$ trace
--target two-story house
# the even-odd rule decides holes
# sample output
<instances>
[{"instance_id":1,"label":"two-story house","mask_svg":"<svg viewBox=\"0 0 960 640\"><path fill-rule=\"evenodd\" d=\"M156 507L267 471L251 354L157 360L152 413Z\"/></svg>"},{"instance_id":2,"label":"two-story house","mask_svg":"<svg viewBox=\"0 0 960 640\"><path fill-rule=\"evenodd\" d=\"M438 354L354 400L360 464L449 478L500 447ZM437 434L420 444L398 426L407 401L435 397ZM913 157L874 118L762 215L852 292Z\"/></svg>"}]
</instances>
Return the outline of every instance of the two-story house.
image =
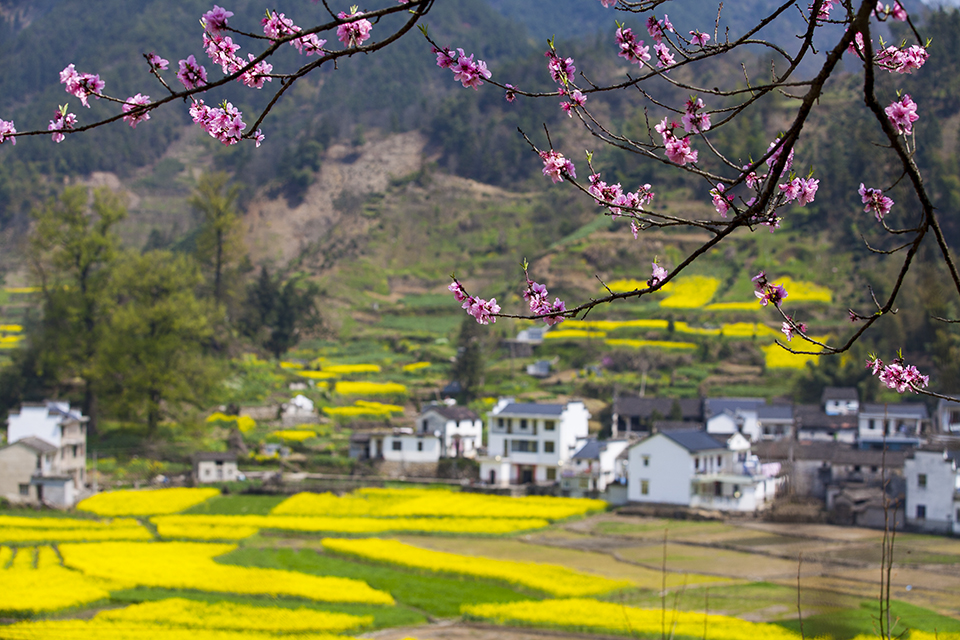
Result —
<instances>
[{"instance_id":1,"label":"two-story house","mask_svg":"<svg viewBox=\"0 0 960 640\"><path fill-rule=\"evenodd\" d=\"M628 498L632 502L681 505L696 508L736 511L754 511L763 508L775 496L781 480L777 475L779 468L763 467L755 457L750 455L750 443L742 434L736 433L722 440L702 430L678 430L654 434L633 445L628 452Z\"/></svg>"},{"instance_id":2,"label":"two-story house","mask_svg":"<svg viewBox=\"0 0 960 640\"><path fill-rule=\"evenodd\" d=\"M14 504L44 504L64 508L73 506L77 500L77 489L72 476L57 473L58 448L39 438L28 436L18 440L14 443L0 447L0 497Z\"/></svg>"},{"instance_id":3,"label":"two-story house","mask_svg":"<svg viewBox=\"0 0 960 640\"><path fill-rule=\"evenodd\" d=\"M960 450L935 449L931 448L916 449L904 462L904 475L906 483L906 517L909 525L923 531L960 535Z\"/></svg>"},{"instance_id":4,"label":"two-story house","mask_svg":"<svg viewBox=\"0 0 960 640\"><path fill-rule=\"evenodd\" d=\"M480 479L494 485L552 483L559 479L561 470L569 461L576 450L578 441L587 437L590 414L582 401L571 401L565 404L515 403L512 398L502 398L488 415L487 455L481 459Z\"/></svg>"},{"instance_id":5,"label":"two-story house","mask_svg":"<svg viewBox=\"0 0 960 640\"><path fill-rule=\"evenodd\" d=\"M482 443L483 420L475 412L463 406L442 404L432 404L425 407L416 419L416 431L420 434L429 434L440 438L440 457L460 457L475 458Z\"/></svg>"},{"instance_id":6,"label":"two-story house","mask_svg":"<svg viewBox=\"0 0 960 640\"><path fill-rule=\"evenodd\" d=\"M588 438L579 442L578 448L561 472L561 488L565 491L578 494L589 492L603 492L609 484L613 483L617 478L625 475L625 470L618 470L618 464L622 465L619 455L631 444L628 440L608 440L602 441L595 438Z\"/></svg>"},{"instance_id":7,"label":"two-story house","mask_svg":"<svg viewBox=\"0 0 960 640\"><path fill-rule=\"evenodd\" d=\"M767 405L763 398L706 398L704 402L704 413L707 433L722 437L729 436L735 433L742 433L751 441L759 441L761 433L758 415L758 409Z\"/></svg>"},{"instance_id":8,"label":"two-story house","mask_svg":"<svg viewBox=\"0 0 960 640\"><path fill-rule=\"evenodd\" d=\"M937 408L937 422L941 433L956 435L960 435L960 402L944 399L940 399Z\"/></svg>"},{"instance_id":9,"label":"two-story house","mask_svg":"<svg viewBox=\"0 0 960 640\"><path fill-rule=\"evenodd\" d=\"M926 405L919 403L898 403L896 404L862 404L858 416L858 447L866 449L881 449L885 446L889 451L919 446L923 423L929 419Z\"/></svg>"},{"instance_id":10,"label":"two-story house","mask_svg":"<svg viewBox=\"0 0 960 640\"><path fill-rule=\"evenodd\" d=\"M858 390L854 387L832 387L828 386L823 389L821 396L821 405L826 415L834 416L843 415L856 415L859 411L859 395Z\"/></svg>"},{"instance_id":11,"label":"two-story house","mask_svg":"<svg viewBox=\"0 0 960 640\"><path fill-rule=\"evenodd\" d=\"M37 438L57 448L49 475L72 477L75 490L83 489L86 479L86 425L88 418L82 415L79 409L71 408L68 402L56 401L46 401L42 403L24 403L16 413L9 413L7 424L7 442L12 444L25 438Z\"/></svg>"}]
</instances>

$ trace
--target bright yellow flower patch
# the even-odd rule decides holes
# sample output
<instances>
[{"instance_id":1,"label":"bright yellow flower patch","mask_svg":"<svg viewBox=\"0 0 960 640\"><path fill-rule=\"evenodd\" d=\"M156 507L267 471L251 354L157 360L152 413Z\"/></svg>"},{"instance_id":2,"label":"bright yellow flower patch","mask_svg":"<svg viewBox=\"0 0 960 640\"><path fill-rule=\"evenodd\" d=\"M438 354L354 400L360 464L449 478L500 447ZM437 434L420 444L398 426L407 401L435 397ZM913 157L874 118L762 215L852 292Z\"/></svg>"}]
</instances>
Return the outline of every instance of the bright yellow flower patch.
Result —
<instances>
[{"instance_id":1,"label":"bright yellow flower patch","mask_svg":"<svg viewBox=\"0 0 960 640\"><path fill-rule=\"evenodd\" d=\"M153 517L151 521L156 525L161 536L165 538L212 540L238 540L253 534L260 529L351 534L410 533L493 534L504 534L543 528L549 525L548 520L535 518L402 518L348 517L225 515L174 515Z\"/></svg>"},{"instance_id":2,"label":"bright yellow flower patch","mask_svg":"<svg viewBox=\"0 0 960 640\"><path fill-rule=\"evenodd\" d=\"M335 378L336 374L331 372L323 371L296 371L297 375L310 379L319 380L323 380Z\"/></svg>"},{"instance_id":3,"label":"bright yellow flower patch","mask_svg":"<svg viewBox=\"0 0 960 640\"><path fill-rule=\"evenodd\" d=\"M104 516L125 515L147 515L176 513L201 503L221 493L217 488L171 488L156 490L123 490L98 494L84 500L77 505L78 509Z\"/></svg>"},{"instance_id":4,"label":"bright yellow flower patch","mask_svg":"<svg viewBox=\"0 0 960 640\"><path fill-rule=\"evenodd\" d=\"M548 332L543 336L547 339L562 339L585 338L603 338L606 336L606 332L575 329L564 329L556 330L556 329Z\"/></svg>"},{"instance_id":5,"label":"bright yellow flower patch","mask_svg":"<svg viewBox=\"0 0 960 640\"><path fill-rule=\"evenodd\" d=\"M414 372L431 366L431 362L420 361L422 362L417 362L408 364L402 366L402 370L406 372Z\"/></svg>"},{"instance_id":6,"label":"bright yellow flower patch","mask_svg":"<svg viewBox=\"0 0 960 640\"><path fill-rule=\"evenodd\" d=\"M332 416L342 416L346 417L359 416L379 416L383 417L388 416L394 413L403 413L404 408L400 405L358 400L353 406L341 407L324 407L324 412Z\"/></svg>"},{"instance_id":7,"label":"bright yellow flower patch","mask_svg":"<svg viewBox=\"0 0 960 640\"><path fill-rule=\"evenodd\" d=\"M22 332L23 328L21 325L15 324L0 324L0 331L17 333Z\"/></svg>"},{"instance_id":8,"label":"bright yellow flower patch","mask_svg":"<svg viewBox=\"0 0 960 640\"><path fill-rule=\"evenodd\" d=\"M293 370L300 370L304 368L304 366L302 363L282 361L280 363L281 368Z\"/></svg>"},{"instance_id":9,"label":"bright yellow flower patch","mask_svg":"<svg viewBox=\"0 0 960 640\"><path fill-rule=\"evenodd\" d=\"M187 640L282 640L286 638L304 638L301 634L291 635L278 635L267 632L223 631L214 629L172 628L162 628L152 624L133 624L125 622L102 622L95 620L57 620L20 623L4 627L4 640L63 640L77 638L93 638L97 640ZM354 640L347 636L324 634L309 634L310 640Z\"/></svg>"},{"instance_id":10,"label":"bright yellow flower patch","mask_svg":"<svg viewBox=\"0 0 960 640\"><path fill-rule=\"evenodd\" d=\"M790 353L775 343L769 345L760 347L764 353L766 368L770 369L779 368L788 368L801 369L805 368L808 362L817 363L819 359L819 355L797 354ZM815 345L794 339L796 346L804 350L817 350L820 348ZM816 337L812 336L816 340L823 342L830 336Z\"/></svg>"},{"instance_id":11,"label":"bright yellow flower patch","mask_svg":"<svg viewBox=\"0 0 960 640\"><path fill-rule=\"evenodd\" d=\"M610 632L641 637L659 637L662 629L662 612L658 610L644 610L616 603L602 602L590 599L562 599L564 600L524 601L502 604L463 605L462 612L469 616L493 621L500 624L514 624L582 629L594 632ZM780 626L772 624L747 622L730 616L707 615L707 634L710 640L800 640L800 635ZM667 632L674 638L694 640L704 637L704 613L678 611L667 613Z\"/></svg>"},{"instance_id":12,"label":"bright yellow flower patch","mask_svg":"<svg viewBox=\"0 0 960 640\"><path fill-rule=\"evenodd\" d=\"M377 373L381 371L380 365L370 364L343 364L341 365L327 365L323 366L323 372L338 374L367 373Z\"/></svg>"},{"instance_id":13,"label":"bright yellow flower patch","mask_svg":"<svg viewBox=\"0 0 960 640\"><path fill-rule=\"evenodd\" d=\"M569 320L562 325L567 329L582 329L604 331L612 331L623 328L632 328L665 329L668 327L668 321L659 319L637 319L633 320L619 321L599 320L595 321Z\"/></svg>"},{"instance_id":14,"label":"bright yellow flower patch","mask_svg":"<svg viewBox=\"0 0 960 640\"><path fill-rule=\"evenodd\" d=\"M641 281L634 279L622 279L607 283L607 287L614 292L626 292L648 288L647 281Z\"/></svg>"},{"instance_id":15,"label":"bright yellow flower patch","mask_svg":"<svg viewBox=\"0 0 960 640\"><path fill-rule=\"evenodd\" d=\"M571 570L563 566L528 562L514 562L428 550L392 540L370 539L325 539L321 542L326 549L355 557L440 573L446 573L497 580L559 596L594 595L635 586L632 582L612 580Z\"/></svg>"},{"instance_id":16,"label":"bright yellow flower patch","mask_svg":"<svg viewBox=\"0 0 960 640\"><path fill-rule=\"evenodd\" d=\"M37 518L10 516L0 516L0 542L20 544L46 542L125 540L152 540L152 534L133 518L120 518L105 522L83 519L61 518Z\"/></svg>"},{"instance_id":17,"label":"bright yellow flower patch","mask_svg":"<svg viewBox=\"0 0 960 640\"><path fill-rule=\"evenodd\" d=\"M402 395L408 392L407 388L404 384L390 382L382 383L358 381L338 381L334 389L336 393L343 395L367 395L371 396L386 395Z\"/></svg>"},{"instance_id":18,"label":"bright yellow flower patch","mask_svg":"<svg viewBox=\"0 0 960 640\"><path fill-rule=\"evenodd\" d=\"M694 276L681 277L664 285L660 290L670 294L659 305L664 308L700 308L710 302L720 285L719 279L706 276L692 275Z\"/></svg>"},{"instance_id":19,"label":"bright yellow flower patch","mask_svg":"<svg viewBox=\"0 0 960 640\"><path fill-rule=\"evenodd\" d=\"M302 442L311 438L316 437L316 433L312 430L300 429L283 429L279 430L271 431L270 435L278 437L284 440Z\"/></svg>"},{"instance_id":20,"label":"bright yellow flower patch","mask_svg":"<svg viewBox=\"0 0 960 640\"><path fill-rule=\"evenodd\" d=\"M203 628L240 631L246 630L279 633L298 633L324 631L331 632L340 632L372 625L374 616L358 616L341 613L319 611L302 607L295 609L246 605L226 602L209 603L178 598L172 598L100 612L95 616L95 620L103 621L151 624L161 627L181 627L195 629Z\"/></svg>"},{"instance_id":21,"label":"bright yellow flower patch","mask_svg":"<svg viewBox=\"0 0 960 640\"><path fill-rule=\"evenodd\" d=\"M756 311L762 308L757 299L747 302L729 302L713 303L706 306L704 310L713 311Z\"/></svg>"},{"instance_id":22,"label":"bright yellow flower patch","mask_svg":"<svg viewBox=\"0 0 960 640\"><path fill-rule=\"evenodd\" d=\"M215 412L206 418L206 422L220 422L235 423L236 427L243 433L247 433L253 430L256 426L256 422L252 417L248 416L227 415L221 412Z\"/></svg>"},{"instance_id":23,"label":"bright yellow flower patch","mask_svg":"<svg viewBox=\"0 0 960 640\"><path fill-rule=\"evenodd\" d=\"M36 286L29 286L25 287L6 287L5 290L8 293L35 293L41 291L41 288Z\"/></svg>"},{"instance_id":24,"label":"bright yellow flower patch","mask_svg":"<svg viewBox=\"0 0 960 640\"><path fill-rule=\"evenodd\" d=\"M137 586L248 594L273 594L295 596L326 602L349 602L392 605L394 601L388 593L372 589L362 581L344 578L314 576L291 571L251 568L218 564L213 559L235 549L235 545L178 542L156 543L111 542L88 544L64 544L59 547L66 566L77 569L88 575Z\"/></svg>"},{"instance_id":25,"label":"bright yellow flower patch","mask_svg":"<svg viewBox=\"0 0 960 640\"><path fill-rule=\"evenodd\" d=\"M0 613L19 615L52 611L102 600L109 597L109 590L119 587L110 582L86 576L78 572L63 568L55 551L50 547L43 547L39 550L29 547L18 548L10 567L5 569L11 558L11 550L3 546L0 550ZM8 627L2 627L5 638Z\"/></svg>"},{"instance_id":26,"label":"bright yellow flower patch","mask_svg":"<svg viewBox=\"0 0 960 640\"><path fill-rule=\"evenodd\" d=\"M694 349L698 346L695 343L670 341L649 340L637 339L608 339L604 342L611 346L624 346L638 348L646 347L668 349Z\"/></svg>"},{"instance_id":27,"label":"bright yellow flower patch","mask_svg":"<svg viewBox=\"0 0 960 640\"><path fill-rule=\"evenodd\" d=\"M819 302L830 303L832 300L832 292L827 288L808 281L796 281L788 276L783 277L775 280L775 284L781 284L788 292L787 302Z\"/></svg>"},{"instance_id":28,"label":"bright yellow flower patch","mask_svg":"<svg viewBox=\"0 0 960 640\"><path fill-rule=\"evenodd\" d=\"M465 493L434 489L388 489L366 488L341 497L328 494L299 493L276 506L270 513L275 515L372 516L379 517L506 518L558 520L607 509L606 503L600 500L578 499L540 496L514 497Z\"/></svg>"},{"instance_id":29,"label":"bright yellow flower patch","mask_svg":"<svg viewBox=\"0 0 960 640\"><path fill-rule=\"evenodd\" d=\"M722 324L721 335L728 337L741 337L745 338L758 337L770 337L783 336L778 330L761 323L751 323L742 322L738 323Z\"/></svg>"}]
</instances>

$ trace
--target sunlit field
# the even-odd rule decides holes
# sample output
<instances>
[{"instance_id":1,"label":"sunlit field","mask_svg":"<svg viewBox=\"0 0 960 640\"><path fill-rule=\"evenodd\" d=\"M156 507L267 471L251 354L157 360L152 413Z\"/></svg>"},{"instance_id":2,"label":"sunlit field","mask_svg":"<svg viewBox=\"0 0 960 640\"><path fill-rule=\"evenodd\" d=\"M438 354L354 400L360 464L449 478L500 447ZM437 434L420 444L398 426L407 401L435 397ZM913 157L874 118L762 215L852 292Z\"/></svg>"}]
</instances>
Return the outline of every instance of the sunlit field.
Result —
<instances>
[{"instance_id":1,"label":"sunlit field","mask_svg":"<svg viewBox=\"0 0 960 640\"><path fill-rule=\"evenodd\" d=\"M871 634L876 572L829 566L833 555L861 557L876 543L874 531L855 537L847 528L826 551L821 538L806 538L792 529L772 534L721 523L630 518L608 514L601 501L544 497L511 498L441 489L369 488L346 494L302 493L287 497L222 495L215 489L174 489L110 492L84 501L75 515L47 516L26 512L0 514L0 580L4 588L0 612L11 622L0 628L0 638L199 638L203 639L346 638L388 627L416 628L415 638L435 637L425 615L456 620L458 625L493 625L591 634L658 638L664 623L673 638L719 638L798 638L795 551L805 552L801 602L808 636L847 640ZM912 592L898 586L894 607L906 639L956 638L960 630L960 577L911 571ZM907 543L930 571L960 564L960 548L930 536L912 536ZM940 596L925 595L924 579ZM768 555L782 548L783 558Z\"/></svg>"}]
</instances>

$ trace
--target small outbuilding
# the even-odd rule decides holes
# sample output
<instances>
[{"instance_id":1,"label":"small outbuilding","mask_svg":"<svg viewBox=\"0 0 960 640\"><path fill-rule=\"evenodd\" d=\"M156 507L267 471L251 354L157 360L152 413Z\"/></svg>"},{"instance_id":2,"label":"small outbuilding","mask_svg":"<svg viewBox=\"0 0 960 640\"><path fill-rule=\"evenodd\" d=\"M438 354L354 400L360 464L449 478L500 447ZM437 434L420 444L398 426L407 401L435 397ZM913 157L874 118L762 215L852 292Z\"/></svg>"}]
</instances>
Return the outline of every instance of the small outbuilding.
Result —
<instances>
[{"instance_id":1,"label":"small outbuilding","mask_svg":"<svg viewBox=\"0 0 960 640\"><path fill-rule=\"evenodd\" d=\"M195 483L233 482L238 480L239 473L236 453L226 452L201 452L193 455L193 478Z\"/></svg>"}]
</instances>

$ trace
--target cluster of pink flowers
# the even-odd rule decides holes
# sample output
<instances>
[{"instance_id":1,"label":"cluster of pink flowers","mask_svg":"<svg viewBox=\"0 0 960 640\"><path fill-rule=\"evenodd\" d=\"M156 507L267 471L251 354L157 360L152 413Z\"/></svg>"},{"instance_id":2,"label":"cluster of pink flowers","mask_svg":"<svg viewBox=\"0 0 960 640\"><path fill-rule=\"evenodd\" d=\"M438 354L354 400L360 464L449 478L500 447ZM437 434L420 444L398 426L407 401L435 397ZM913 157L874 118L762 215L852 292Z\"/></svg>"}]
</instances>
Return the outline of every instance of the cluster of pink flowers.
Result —
<instances>
[{"instance_id":1,"label":"cluster of pink flowers","mask_svg":"<svg viewBox=\"0 0 960 640\"><path fill-rule=\"evenodd\" d=\"M783 195L785 204L795 201L801 206L805 206L808 202L813 202L819 185L819 180L810 178L798 178L796 177L786 183L777 185Z\"/></svg>"},{"instance_id":2,"label":"cluster of pink flowers","mask_svg":"<svg viewBox=\"0 0 960 640\"><path fill-rule=\"evenodd\" d=\"M766 161L767 167L773 168L780 156L783 150L782 135L768 145L768 152L775 148ZM789 173L793 166L794 154L794 149L791 148L781 173L781 177ZM760 176L761 180L767 176Z\"/></svg>"},{"instance_id":3,"label":"cluster of pink flowers","mask_svg":"<svg viewBox=\"0 0 960 640\"><path fill-rule=\"evenodd\" d=\"M164 70L168 69L169 61L161 57L154 52L150 52L149 54L144 54L152 71Z\"/></svg>"},{"instance_id":4,"label":"cluster of pink flowers","mask_svg":"<svg viewBox=\"0 0 960 640\"><path fill-rule=\"evenodd\" d=\"M755 296L760 300L762 307L771 304L779 308L786 297L788 297L788 293L782 285L773 284L768 281L764 272L760 271L757 275L752 278L755 288Z\"/></svg>"},{"instance_id":5,"label":"cluster of pink flowers","mask_svg":"<svg viewBox=\"0 0 960 640\"><path fill-rule=\"evenodd\" d=\"M648 287L652 287L656 286L665 280L668 275L668 271L659 265L656 260L652 264L652 273L647 282Z\"/></svg>"},{"instance_id":6,"label":"cluster of pink flowers","mask_svg":"<svg viewBox=\"0 0 960 640\"><path fill-rule=\"evenodd\" d=\"M216 35L227 26L228 18L235 14L216 5L212 9L204 14L201 19L201 23L206 31Z\"/></svg>"},{"instance_id":7,"label":"cluster of pink flowers","mask_svg":"<svg viewBox=\"0 0 960 640\"><path fill-rule=\"evenodd\" d=\"M907 21L907 13L898 0L895 0L892 6L888 5L885 6L880 0L876 3L875 14L878 19L882 19L889 16L898 21Z\"/></svg>"},{"instance_id":8,"label":"cluster of pink flowers","mask_svg":"<svg viewBox=\"0 0 960 640\"><path fill-rule=\"evenodd\" d=\"M618 56L623 58L642 67L645 63L651 59L649 51L650 47L644 45L644 40L637 40L630 28L619 27L616 32L616 40L620 50Z\"/></svg>"},{"instance_id":9,"label":"cluster of pink flowers","mask_svg":"<svg viewBox=\"0 0 960 640\"><path fill-rule=\"evenodd\" d=\"M215 63L220 65L224 74L233 74L256 59L251 53L246 60L236 55L239 45L235 44L230 37L222 37L204 32L203 39L206 52ZM267 75L272 72L273 66L264 60L259 62L242 74L239 80L249 87L258 89L262 88L265 82L273 80ZM297 42L305 38L300 38Z\"/></svg>"},{"instance_id":10,"label":"cluster of pink flowers","mask_svg":"<svg viewBox=\"0 0 960 640\"><path fill-rule=\"evenodd\" d=\"M862 197L862 203L866 205L864 208L864 212L875 214L877 221L882 221L885 216L889 213L894 203L892 199L884 195L881 189L866 188L862 182L857 192Z\"/></svg>"},{"instance_id":11,"label":"cluster of pink flowers","mask_svg":"<svg viewBox=\"0 0 960 640\"><path fill-rule=\"evenodd\" d=\"M572 178L576 178L576 173L574 164L560 153L553 150L539 153L543 161L544 165L542 171L543 175L550 177L553 183L563 182L563 172Z\"/></svg>"},{"instance_id":12,"label":"cluster of pink flowers","mask_svg":"<svg viewBox=\"0 0 960 640\"><path fill-rule=\"evenodd\" d=\"M359 46L369 38L372 29L372 25L365 17L361 19L339 25L337 29L338 40L346 47L354 47ZM351 15L341 11L337 17L341 20L346 20L355 18L364 14L353 7Z\"/></svg>"},{"instance_id":13,"label":"cluster of pink flowers","mask_svg":"<svg viewBox=\"0 0 960 640\"><path fill-rule=\"evenodd\" d=\"M587 190L592 195L599 206L607 206L614 217L622 213L622 207L641 209L652 201L655 195L651 190L651 184L644 184L635 192L624 193L620 183L609 185L600 179L600 174L593 174L589 177L590 185Z\"/></svg>"},{"instance_id":14,"label":"cluster of pink flowers","mask_svg":"<svg viewBox=\"0 0 960 640\"><path fill-rule=\"evenodd\" d=\"M552 51L548 51L544 54L548 59L548 68L551 76L556 83L565 86L575 77L576 69L573 58L569 57L564 59L558 56Z\"/></svg>"},{"instance_id":15,"label":"cluster of pink flowers","mask_svg":"<svg viewBox=\"0 0 960 640\"><path fill-rule=\"evenodd\" d=\"M195 57L192 53L187 59L179 61L179 70L177 73L177 77L188 91L189 90L205 85L207 81L206 69L196 61Z\"/></svg>"},{"instance_id":16,"label":"cluster of pink flowers","mask_svg":"<svg viewBox=\"0 0 960 640\"><path fill-rule=\"evenodd\" d=\"M128 98L122 107L123 113L128 114L141 106L150 104L150 97L139 93L134 96ZM132 115L124 115L123 120L129 123L132 128L136 128L137 123L151 119L148 111L142 111Z\"/></svg>"},{"instance_id":17,"label":"cluster of pink flowers","mask_svg":"<svg viewBox=\"0 0 960 640\"><path fill-rule=\"evenodd\" d=\"M807 332L807 327L805 323L801 322L795 322L793 316L788 316L788 321L782 322L781 331L786 337L788 341L791 341L794 334L798 331L802 334Z\"/></svg>"},{"instance_id":18,"label":"cluster of pink flowers","mask_svg":"<svg viewBox=\"0 0 960 640\"><path fill-rule=\"evenodd\" d=\"M89 108L88 97L92 95L99 99L99 94L103 89L105 84L100 78L98 74L79 74L75 69L74 64L70 64L60 72L60 83L66 85L66 92L79 98L84 106Z\"/></svg>"},{"instance_id":19,"label":"cluster of pink flowers","mask_svg":"<svg viewBox=\"0 0 960 640\"><path fill-rule=\"evenodd\" d=\"M267 17L261 20L264 33L270 39L277 40L298 34L303 30L282 13L272 13L268 12ZM291 45L297 49L299 53L308 55L323 55L322 47L328 42L320 38L315 34L309 34L289 41ZM347 14L341 14L341 19Z\"/></svg>"},{"instance_id":20,"label":"cluster of pink flowers","mask_svg":"<svg viewBox=\"0 0 960 640\"><path fill-rule=\"evenodd\" d=\"M600 0L601 4L606 8L610 8L616 4L617 0Z\"/></svg>"},{"instance_id":21,"label":"cluster of pink flowers","mask_svg":"<svg viewBox=\"0 0 960 640\"><path fill-rule=\"evenodd\" d=\"M472 87L476 90L483 83L483 79L491 78L491 73L488 69L486 63L481 60L474 61L474 54L467 56L462 48L457 48L457 57L454 57L452 51L446 48L441 50L434 47L433 51L437 56L437 66L450 69L454 74L455 81L460 81L464 88ZM507 99L512 102L515 97L509 90Z\"/></svg>"},{"instance_id":22,"label":"cluster of pink flowers","mask_svg":"<svg viewBox=\"0 0 960 640\"><path fill-rule=\"evenodd\" d=\"M205 105L202 99L194 102L190 108L190 114L194 122L200 124L211 136L228 145L237 144L241 139L245 125L242 119L242 113L229 102L224 102L222 109ZM261 144L259 139L257 145Z\"/></svg>"},{"instance_id":23,"label":"cluster of pink flowers","mask_svg":"<svg viewBox=\"0 0 960 640\"><path fill-rule=\"evenodd\" d=\"M821 5L815 19L818 24L822 23L830 19L830 14L833 7L837 0L824 0ZM812 12L814 7L813 3L808 4L808 11Z\"/></svg>"},{"instance_id":24,"label":"cluster of pink flowers","mask_svg":"<svg viewBox=\"0 0 960 640\"><path fill-rule=\"evenodd\" d=\"M5 121L0 118L0 144L2 144L8 137L13 145L16 145L16 139L13 134L16 134L16 129L13 121Z\"/></svg>"},{"instance_id":25,"label":"cluster of pink flowers","mask_svg":"<svg viewBox=\"0 0 960 640\"><path fill-rule=\"evenodd\" d=\"M658 67L668 67L676 63L673 55L666 44L662 42L657 42L653 47L658 59Z\"/></svg>"},{"instance_id":26,"label":"cluster of pink flowers","mask_svg":"<svg viewBox=\"0 0 960 640\"><path fill-rule=\"evenodd\" d=\"M565 89L561 89L560 94L569 96L569 101L565 101L561 103L560 107L569 117L573 116L572 110L576 107L584 107L587 97L579 89L575 90L571 93L567 93Z\"/></svg>"},{"instance_id":27,"label":"cluster of pink flowers","mask_svg":"<svg viewBox=\"0 0 960 640\"><path fill-rule=\"evenodd\" d=\"M698 30L690 31L689 33L691 37L691 44L694 44L703 47L711 40L711 35L703 33Z\"/></svg>"},{"instance_id":28,"label":"cluster of pink flowers","mask_svg":"<svg viewBox=\"0 0 960 640\"><path fill-rule=\"evenodd\" d=\"M866 362L866 368L871 369L873 375L877 376L888 388L896 391L901 394L908 390L916 393L929 385L929 376L922 375L914 365L905 365L902 357L898 355L891 364L885 365L876 355L871 355Z\"/></svg>"},{"instance_id":29,"label":"cluster of pink flowers","mask_svg":"<svg viewBox=\"0 0 960 640\"><path fill-rule=\"evenodd\" d=\"M54 142L59 143L63 141L65 137L62 131L72 129L76 123L77 119L75 114L67 112L67 105L64 105L55 111L54 119L50 120L48 127L48 131L53 131L52 138Z\"/></svg>"},{"instance_id":30,"label":"cluster of pink flowers","mask_svg":"<svg viewBox=\"0 0 960 640\"><path fill-rule=\"evenodd\" d=\"M448 290L452 292L458 302L462 302L462 308L466 310L468 314L474 317L479 324L489 324L491 321L496 324L497 316L501 309L494 298L487 300L470 296L466 293L461 284L454 277L454 281L448 286Z\"/></svg>"},{"instance_id":31,"label":"cluster of pink flowers","mask_svg":"<svg viewBox=\"0 0 960 640\"><path fill-rule=\"evenodd\" d=\"M685 115L681 118L684 128L687 133L702 133L709 130L711 126L710 114L702 111L705 107L704 102L699 98L695 99L689 98L685 106Z\"/></svg>"},{"instance_id":32,"label":"cluster of pink flowers","mask_svg":"<svg viewBox=\"0 0 960 640\"><path fill-rule=\"evenodd\" d=\"M912 132L912 124L919 119L917 112L917 105L912 100L909 94L904 94L899 101L892 102L884 111L889 120L898 130L899 134L910 135Z\"/></svg>"},{"instance_id":33,"label":"cluster of pink flowers","mask_svg":"<svg viewBox=\"0 0 960 640\"><path fill-rule=\"evenodd\" d=\"M714 207L720 215L722 217L726 217L727 212L731 209L731 204L734 199L734 195L730 194L725 194L725 186L721 183L716 186L710 193Z\"/></svg>"},{"instance_id":34,"label":"cluster of pink flowers","mask_svg":"<svg viewBox=\"0 0 960 640\"><path fill-rule=\"evenodd\" d=\"M664 37L665 32L674 32L674 28L666 13L663 19L658 20L655 16L650 16L648 19L646 24L649 35L653 38L656 43L661 43Z\"/></svg>"},{"instance_id":35,"label":"cluster of pink flowers","mask_svg":"<svg viewBox=\"0 0 960 640\"><path fill-rule=\"evenodd\" d=\"M670 161L680 166L682 166L689 162L696 163L698 158L698 152L692 149L689 142L689 137L679 138L674 135L673 131L678 125L675 123L668 123L668 118L665 117L659 124L655 126L656 131L662 135L666 155Z\"/></svg>"},{"instance_id":36,"label":"cluster of pink flowers","mask_svg":"<svg viewBox=\"0 0 960 640\"><path fill-rule=\"evenodd\" d=\"M527 276L527 288L523 295L524 299L528 302L531 312L536 315L555 314L559 314L565 312L565 303L557 297L552 304L549 301L549 295L545 286L532 281ZM561 315L551 315L541 318L547 325L552 326L564 321L566 319Z\"/></svg>"},{"instance_id":37,"label":"cluster of pink flowers","mask_svg":"<svg viewBox=\"0 0 960 640\"><path fill-rule=\"evenodd\" d=\"M913 45L905 49L894 46L889 46L877 52L874 59L877 65L890 71L902 74L908 74L922 67L929 57L928 53L925 47L918 45Z\"/></svg>"}]
</instances>

